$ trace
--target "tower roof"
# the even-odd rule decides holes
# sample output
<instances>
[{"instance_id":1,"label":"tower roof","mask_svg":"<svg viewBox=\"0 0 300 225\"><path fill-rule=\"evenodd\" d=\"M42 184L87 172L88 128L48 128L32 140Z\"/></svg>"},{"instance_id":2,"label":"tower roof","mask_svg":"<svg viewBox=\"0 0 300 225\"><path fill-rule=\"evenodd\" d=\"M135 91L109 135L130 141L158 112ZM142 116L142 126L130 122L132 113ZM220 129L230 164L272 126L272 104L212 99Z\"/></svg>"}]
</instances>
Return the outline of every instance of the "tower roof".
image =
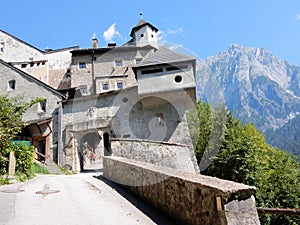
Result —
<instances>
[{"instance_id":1,"label":"tower roof","mask_svg":"<svg viewBox=\"0 0 300 225\"><path fill-rule=\"evenodd\" d=\"M148 22L146 21L142 18L140 18L139 22L133 27L131 31L130 36L133 37L135 31L139 30L140 28L147 25L153 29L157 32L158 30L157 28Z\"/></svg>"}]
</instances>

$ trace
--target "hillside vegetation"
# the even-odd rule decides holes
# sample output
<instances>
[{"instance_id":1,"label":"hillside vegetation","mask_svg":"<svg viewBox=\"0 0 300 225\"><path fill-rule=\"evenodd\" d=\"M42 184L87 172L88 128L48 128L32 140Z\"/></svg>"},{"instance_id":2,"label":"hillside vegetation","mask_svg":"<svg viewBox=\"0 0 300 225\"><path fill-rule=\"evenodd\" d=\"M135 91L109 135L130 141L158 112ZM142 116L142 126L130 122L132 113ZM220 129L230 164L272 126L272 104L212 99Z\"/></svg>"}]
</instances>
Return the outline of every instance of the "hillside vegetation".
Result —
<instances>
[{"instance_id":1,"label":"hillside vegetation","mask_svg":"<svg viewBox=\"0 0 300 225\"><path fill-rule=\"evenodd\" d=\"M216 177L255 186L257 189L256 196L257 206L261 207L280 208L300 208L300 174L299 165L293 156L289 153L273 147L267 144L263 134L257 130L255 126L251 124L244 124L234 117L228 111L224 105L213 108L207 103L199 101L196 110L189 113L188 118L190 126L190 132L195 146L195 152L200 168L202 174ZM300 224L300 218L290 216L263 215L259 217L263 225L288 224Z\"/></svg>"}]
</instances>

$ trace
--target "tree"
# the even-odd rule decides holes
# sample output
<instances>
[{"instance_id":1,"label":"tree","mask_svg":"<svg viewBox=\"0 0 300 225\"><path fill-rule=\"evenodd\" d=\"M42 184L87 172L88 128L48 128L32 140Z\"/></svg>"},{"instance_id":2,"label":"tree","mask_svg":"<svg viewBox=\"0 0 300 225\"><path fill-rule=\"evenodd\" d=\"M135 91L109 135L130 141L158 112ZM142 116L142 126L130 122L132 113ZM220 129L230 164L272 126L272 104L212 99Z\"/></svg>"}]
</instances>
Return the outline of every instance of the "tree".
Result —
<instances>
[{"instance_id":1,"label":"tree","mask_svg":"<svg viewBox=\"0 0 300 225\"><path fill-rule=\"evenodd\" d=\"M292 155L284 151L274 148L267 144L263 135L251 124L244 124L230 114L223 104L211 110L211 114L205 112L202 108L210 108L207 104L199 101L197 107L198 112L203 114L199 118L200 121L210 121L206 125L206 129L210 129L210 131L205 130L205 135L199 131L198 144L195 145L195 151L198 162L202 161L201 157L205 157L205 152L213 151L213 154L207 154L211 157L209 166L204 170L200 172L206 175L219 177L220 178L256 186L257 190L256 195L257 205L263 207L275 207L292 208L300 206L300 176L299 165ZM300 224L299 218L288 216L265 215L260 217L261 223L267 225L284 224ZM217 153L215 148L219 146L215 142L222 140ZM200 130L205 128L201 126Z\"/></svg>"},{"instance_id":2,"label":"tree","mask_svg":"<svg viewBox=\"0 0 300 225\"><path fill-rule=\"evenodd\" d=\"M13 145L12 141L21 131L27 124L22 120L22 116L26 110L36 103L42 101L42 98L38 98L28 103L21 101L21 97L13 97L13 98L6 96L0 96L0 174L6 174L9 160L9 154L12 150L16 152L17 165L16 169L22 171L21 165L23 166L20 160L24 159L24 157L19 156L25 152L18 151L18 146ZM27 168L26 166L23 168Z\"/></svg>"}]
</instances>

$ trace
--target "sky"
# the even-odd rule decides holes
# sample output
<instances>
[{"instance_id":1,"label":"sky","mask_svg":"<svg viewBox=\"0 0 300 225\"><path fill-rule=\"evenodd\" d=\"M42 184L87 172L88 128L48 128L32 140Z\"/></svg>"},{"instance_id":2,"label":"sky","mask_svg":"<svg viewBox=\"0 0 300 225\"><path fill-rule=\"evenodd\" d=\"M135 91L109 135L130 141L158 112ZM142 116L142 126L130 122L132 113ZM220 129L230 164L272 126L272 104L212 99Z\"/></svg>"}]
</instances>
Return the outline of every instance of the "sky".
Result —
<instances>
[{"instance_id":1,"label":"sky","mask_svg":"<svg viewBox=\"0 0 300 225\"><path fill-rule=\"evenodd\" d=\"M249 1L243 0L172 0L116 0L112 1L92 0L25 0L13 0L11 1L2 1L0 5L1 10L0 17L0 29L5 31L26 42L42 50L46 48L56 49L74 46L79 46L83 48L91 47L91 37L96 36L99 42L99 46L106 46L108 42L116 42L119 46L129 40L131 28L137 24L140 18L141 11L143 18L159 29L159 40L180 45L192 52L200 59L215 55L228 49L229 45L234 43L242 46L266 48L280 58L286 60L295 65L300 66L300 0L253 0Z\"/></svg>"}]
</instances>

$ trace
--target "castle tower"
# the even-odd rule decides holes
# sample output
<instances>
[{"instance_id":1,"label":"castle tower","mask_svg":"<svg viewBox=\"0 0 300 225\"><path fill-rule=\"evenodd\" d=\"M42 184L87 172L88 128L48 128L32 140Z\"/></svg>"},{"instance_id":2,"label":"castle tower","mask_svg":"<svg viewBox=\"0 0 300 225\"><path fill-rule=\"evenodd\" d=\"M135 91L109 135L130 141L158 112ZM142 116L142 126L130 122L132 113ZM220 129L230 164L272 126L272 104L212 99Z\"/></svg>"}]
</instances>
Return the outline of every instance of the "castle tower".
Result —
<instances>
[{"instance_id":1,"label":"castle tower","mask_svg":"<svg viewBox=\"0 0 300 225\"><path fill-rule=\"evenodd\" d=\"M140 13L141 17L137 25L132 28L130 35L137 46L144 47L142 46L150 45L158 49L157 36L158 29L154 26L148 22L145 21L142 17L142 13Z\"/></svg>"}]
</instances>

